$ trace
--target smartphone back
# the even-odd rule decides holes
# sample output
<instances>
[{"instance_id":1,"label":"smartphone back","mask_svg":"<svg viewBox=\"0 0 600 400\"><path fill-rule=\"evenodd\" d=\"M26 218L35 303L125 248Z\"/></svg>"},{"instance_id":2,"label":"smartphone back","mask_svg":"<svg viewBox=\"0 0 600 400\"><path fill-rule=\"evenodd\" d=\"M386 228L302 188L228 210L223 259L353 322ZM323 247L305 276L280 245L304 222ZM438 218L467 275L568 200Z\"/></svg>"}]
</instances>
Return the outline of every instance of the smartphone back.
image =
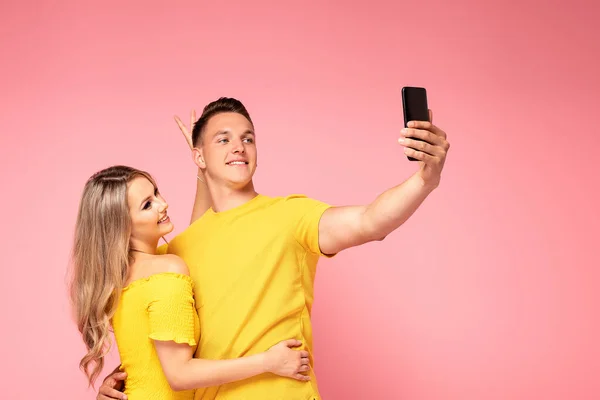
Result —
<instances>
[{"instance_id":1,"label":"smartphone back","mask_svg":"<svg viewBox=\"0 0 600 400\"><path fill-rule=\"evenodd\" d=\"M426 89L419 87L402 87L402 97L404 116L404 125L406 128L409 121L429 121L429 113ZM407 157L411 161L418 161L411 157ZM421 139L413 138L415 140L419 140Z\"/></svg>"},{"instance_id":2,"label":"smartphone back","mask_svg":"<svg viewBox=\"0 0 600 400\"><path fill-rule=\"evenodd\" d=\"M429 121L429 113L426 89L419 87L402 87L402 93L405 128L409 121Z\"/></svg>"}]
</instances>

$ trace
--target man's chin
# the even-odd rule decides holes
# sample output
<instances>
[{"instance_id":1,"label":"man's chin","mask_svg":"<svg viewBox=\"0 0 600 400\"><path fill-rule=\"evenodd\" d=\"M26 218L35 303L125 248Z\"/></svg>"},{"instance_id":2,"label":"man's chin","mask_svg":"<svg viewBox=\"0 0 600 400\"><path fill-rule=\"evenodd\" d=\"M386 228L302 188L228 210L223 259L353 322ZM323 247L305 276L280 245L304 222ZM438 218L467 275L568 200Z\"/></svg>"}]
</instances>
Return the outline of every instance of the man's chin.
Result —
<instances>
[{"instance_id":1,"label":"man's chin","mask_svg":"<svg viewBox=\"0 0 600 400\"><path fill-rule=\"evenodd\" d=\"M248 186L252 186L253 180L253 174L250 173L250 171L238 171L238 173L232 173L234 171L228 171L231 173L218 174L213 175L207 174L207 182L209 186L218 187L226 187L231 189L240 190L247 188Z\"/></svg>"},{"instance_id":2,"label":"man's chin","mask_svg":"<svg viewBox=\"0 0 600 400\"><path fill-rule=\"evenodd\" d=\"M245 189L250 186L252 186L252 177L245 179L228 179L224 181L227 187L237 190L241 190Z\"/></svg>"}]
</instances>

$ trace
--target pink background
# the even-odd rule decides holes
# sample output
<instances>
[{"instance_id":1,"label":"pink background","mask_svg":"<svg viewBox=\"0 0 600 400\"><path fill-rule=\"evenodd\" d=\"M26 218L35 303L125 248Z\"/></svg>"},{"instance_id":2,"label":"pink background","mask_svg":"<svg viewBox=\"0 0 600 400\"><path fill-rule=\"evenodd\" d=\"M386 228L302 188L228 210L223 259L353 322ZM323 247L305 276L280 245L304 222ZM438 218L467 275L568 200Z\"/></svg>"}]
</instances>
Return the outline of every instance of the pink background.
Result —
<instances>
[{"instance_id":1,"label":"pink background","mask_svg":"<svg viewBox=\"0 0 600 400\"><path fill-rule=\"evenodd\" d=\"M77 366L84 347L69 317L64 280L80 191L89 174L117 162L145 169L155 175L168 201L177 233L186 227L193 198L195 169L173 119L174 113L188 119L189 112L222 95L239 97L251 111L259 136L259 166L255 185L265 194L303 193L336 204L363 203L412 174L416 166L406 160L396 142L402 119L400 88L405 85L426 86L435 122L447 131L452 146L441 185L407 224L382 242L353 249L319 265L314 313L316 368L324 399L597 399L600 394L600 352L598 232L598 114L600 30L594 1L532 2L492 3L477 2L369 1L306 2L283 6L277 1L179 2L105 2L91 7L75 1L3 2L0 8L0 95L2 242L5 246L0 283L1 339L1 399L93 399ZM107 365L111 369L118 365L113 353Z\"/></svg>"}]
</instances>

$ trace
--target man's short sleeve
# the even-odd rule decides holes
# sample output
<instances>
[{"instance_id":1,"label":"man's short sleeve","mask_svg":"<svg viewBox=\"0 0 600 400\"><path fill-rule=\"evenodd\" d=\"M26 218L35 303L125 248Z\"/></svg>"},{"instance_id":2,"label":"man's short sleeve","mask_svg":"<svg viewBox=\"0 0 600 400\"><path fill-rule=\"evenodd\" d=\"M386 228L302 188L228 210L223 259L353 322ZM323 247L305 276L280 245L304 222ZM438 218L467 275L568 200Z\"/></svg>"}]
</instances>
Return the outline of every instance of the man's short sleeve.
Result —
<instances>
[{"instance_id":1,"label":"man's short sleeve","mask_svg":"<svg viewBox=\"0 0 600 400\"><path fill-rule=\"evenodd\" d=\"M312 199L302 195L293 195L286 198L286 204L287 210L293 218L294 236L298 243L308 251L317 255L329 257L333 255L323 254L320 249L319 242L319 223L324 212L332 206L320 201Z\"/></svg>"}]
</instances>

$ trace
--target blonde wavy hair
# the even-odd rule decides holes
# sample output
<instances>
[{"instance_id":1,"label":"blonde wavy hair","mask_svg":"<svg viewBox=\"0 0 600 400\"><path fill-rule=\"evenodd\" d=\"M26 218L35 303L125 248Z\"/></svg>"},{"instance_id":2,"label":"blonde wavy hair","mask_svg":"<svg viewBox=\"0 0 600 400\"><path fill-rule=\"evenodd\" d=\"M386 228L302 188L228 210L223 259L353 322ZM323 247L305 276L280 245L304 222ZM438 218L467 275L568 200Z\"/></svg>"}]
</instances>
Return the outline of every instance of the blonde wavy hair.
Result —
<instances>
[{"instance_id":1,"label":"blonde wavy hair","mask_svg":"<svg viewBox=\"0 0 600 400\"><path fill-rule=\"evenodd\" d=\"M111 347L111 320L116 310L124 284L127 280L130 256L131 221L127 199L127 191L129 182L138 177L145 177L156 187L155 181L148 173L126 166L118 165L99 171L88 180L83 190L76 222L72 259L72 266L70 286L70 296L77 326L81 334L87 350L79 365L86 376L90 385L93 386L104 365L104 359Z\"/></svg>"}]
</instances>

